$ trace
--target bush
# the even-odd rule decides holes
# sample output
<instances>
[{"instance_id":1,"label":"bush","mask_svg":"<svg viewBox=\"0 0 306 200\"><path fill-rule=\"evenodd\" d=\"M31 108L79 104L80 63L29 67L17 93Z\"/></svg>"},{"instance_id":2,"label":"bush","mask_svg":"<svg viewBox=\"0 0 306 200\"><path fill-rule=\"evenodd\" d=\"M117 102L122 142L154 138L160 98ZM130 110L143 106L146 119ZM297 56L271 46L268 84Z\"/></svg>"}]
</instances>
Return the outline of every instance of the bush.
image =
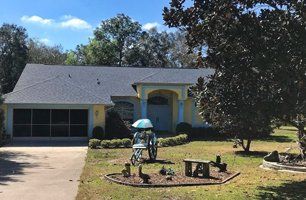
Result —
<instances>
[{"instance_id":1,"label":"bush","mask_svg":"<svg viewBox=\"0 0 306 200\"><path fill-rule=\"evenodd\" d=\"M180 135L173 137L163 138L159 138L158 141L159 145L163 147L170 146L174 146L184 144L188 142L188 138L187 134L180 134Z\"/></svg>"},{"instance_id":2,"label":"bush","mask_svg":"<svg viewBox=\"0 0 306 200\"><path fill-rule=\"evenodd\" d=\"M105 138L105 133L103 128L99 126L95 126L97 127L94 127L93 132L93 138L97 139L102 140Z\"/></svg>"},{"instance_id":3,"label":"bush","mask_svg":"<svg viewBox=\"0 0 306 200\"><path fill-rule=\"evenodd\" d=\"M122 142L121 139L113 139L112 141L111 139L110 147L113 148L117 148L121 146L122 146Z\"/></svg>"},{"instance_id":4,"label":"bush","mask_svg":"<svg viewBox=\"0 0 306 200\"><path fill-rule=\"evenodd\" d=\"M127 147L125 148L130 147L132 146L132 141L130 139L126 138L124 138L123 140L122 138L122 143L123 147Z\"/></svg>"},{"instance_id":5,"label":"bush","mask_svg":"<svg viewBox=\"0 0 306 200\"><path fill-rule=\"evenodd\" d=\"M93 149L95 149L99 147L101 142L99 139L90 139L89 142L89 147Z\"/></svg>"},{"instance_id":6,"label":"bush","mask_svg":"<svg viewBox=\"0 0 306 200\"><path fill-rule=\"evenodd\" d=\"M111 146L111 140L102 140L101 143L101 147L104 148L110 148Z\"/></svg>"},{"instance_id":7,"label":"bush","mask_svg":"<svg viewBox=\"0 0 306 200\"><path fill-rule=\"evenodd\" d=\"M118 113L113 109L112 109L108 111L106 116L105 133L107 139L120 138L125 138L130 137L131 133L131 131L129 127L126 122L123 121Z\"/></svg>"},{"instance_id":8,"label":"bush","mask_svg":"<svg viewBox=\"0 0 306 200\"><path fill-rule=\"evenodd\" d=\"M104 148L115 148L124 147L128 148L126 147L131 147L132 142L131 141L129 138L122 138L124 139L120 139L106 140L102 140L101 143L101 147Z\"/></svg>"},{"instance_id":9,"label":"bush","mask_svg":"<svg viewBox=\"0 0 306 200\"><path fill-rule=\"evenodd\" d=\"M180 122L182 123L177 124L176 129L176 133L179 134L188 134L188 135L190 134L192 130L192 126L188 123L184 122Z\"/></svg>"}]
</instances>

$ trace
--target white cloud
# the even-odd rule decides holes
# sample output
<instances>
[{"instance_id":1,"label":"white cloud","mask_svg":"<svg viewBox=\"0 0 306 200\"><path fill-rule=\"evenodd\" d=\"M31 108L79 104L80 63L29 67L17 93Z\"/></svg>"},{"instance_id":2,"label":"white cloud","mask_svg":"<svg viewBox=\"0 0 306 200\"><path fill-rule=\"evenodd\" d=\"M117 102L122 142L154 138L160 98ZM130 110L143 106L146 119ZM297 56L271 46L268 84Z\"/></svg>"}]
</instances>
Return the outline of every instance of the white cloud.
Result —
<instances>
[{"instance_id":1,"label":"white cloud","mask_svg":"<svg viewBox=\"0 0 306 200\"><path fill-rule=\"evenodd\" d=\"M32 16L25 16L27 15L21 17L21 21L28 23L36 23L46 25L50 25L54 22L53 21L52 19L43 18L39 16L34 15Z\"/></svg>"},{"instance_id":2,"label":"white cloud","mask_svg":"<svg viewBox=\"0 0 306 200\"><path fill-rule=\"evenodd\" d=\"M51 45L52 43L50 39L46 38L42 38L38 40L40 41L40 42L45 44L46 45Z\"/></svg>"},{"instance_id":3,"label":"white cloud","mask_svg":"<svg viewBox=\"0 0 306 200\"><path fill-rule=\"evenodd\" d=\"M61 27L64 28L81 29L91 29L92 27L89 23L84 20L83 20L79 18L68 15L65 15L64 17L63 15L63 19L65 19L65 21L62 21L60 24Z\"/></svg>"},{"instance_id":4,"label":"white cloud","mask_svg":"<svg viewBox=\"0 0 306 200\"><path fill-rule=\"evenodd\" d=\"M152 23L148 23L144 24L142 28L145 30L149 30L153 28L157 28L157 29L161 27L161 25L157 22L150 22Z\"/></svg>"},{"instance_id":5,"label":"white cloud","mask_svg":"<svg viewBox=\"0 0 306 200\"><path fill-rule=\"evenodd\" d=\"M26 16L21 17L21 21L27 23L33 23L51 26L51 27L56 28L62 28L81 29L92 29L92 27L89 23L82 19L69 15L65 15L61 17L59 21L57 21L53 19L49 19L34 15L32 16L28 16L24 15Z\"/></svg>"}]
</instances>

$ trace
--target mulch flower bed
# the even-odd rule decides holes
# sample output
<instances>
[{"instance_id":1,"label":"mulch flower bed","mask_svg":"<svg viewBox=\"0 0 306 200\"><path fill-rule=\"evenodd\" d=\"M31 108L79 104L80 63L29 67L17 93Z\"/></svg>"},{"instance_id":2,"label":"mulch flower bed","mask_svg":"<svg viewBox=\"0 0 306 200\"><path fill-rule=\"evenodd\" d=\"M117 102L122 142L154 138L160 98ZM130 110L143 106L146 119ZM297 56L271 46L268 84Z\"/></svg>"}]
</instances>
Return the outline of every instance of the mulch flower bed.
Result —
<instances>
[{"instance_id":1,"label":"mulch flower bed","mask_svg":"<svg viewBox=\"0 0 306 200\"><path fill-rule=\"evenodd\" d=\"M286 161L280 162L281 164L290 166L305 167L306 167L306 160L298 160L294 162L290 162Z\"/></svg>"},{"instance_id":2,"label":"mulch flower bed","mask_svg":"<svg viewBox=\"0 0 306 200\"><path fill-rule=\"evenodd\" d=\"M222 184L235 177L240 174L239 173L231 172L218 172L217 170L211 169L210 174L210 178L194 177L188 177L181 173L178 173L172 177L172 180L167 180L165 176L158 173L150 173L149 175L150 177L149 184L144 184L142 183L142 179L137 175L133 174L129 177L123 177L120 173L110 174L105 176L108 180L121 184L142 187L140 186L149 187L157 187L176 186L180 186L203 185L207 185Z\"/></svg>"}]
</instances>

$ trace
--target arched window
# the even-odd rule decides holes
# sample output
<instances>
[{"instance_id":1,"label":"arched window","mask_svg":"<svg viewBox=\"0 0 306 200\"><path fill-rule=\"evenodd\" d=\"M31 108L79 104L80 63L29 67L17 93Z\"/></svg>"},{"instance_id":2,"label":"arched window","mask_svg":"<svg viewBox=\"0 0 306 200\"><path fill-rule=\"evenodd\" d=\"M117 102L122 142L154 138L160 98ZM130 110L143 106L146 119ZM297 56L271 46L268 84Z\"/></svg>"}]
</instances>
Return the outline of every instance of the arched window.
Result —
<instances>
[{"instance_id":1,"label":"arched window","mask_svg":"<svg viewBox=\"0 0 306 200\"><path fill-rule=\"evenodd\" d=\"M114 110L115 108L115 110L120 116L123 121L127 121L131 123L133 122L134 110L134 105L132 103L120 101L121 102L115 102Z\"/></svg>"},{"instance_id":2,"label":"arched window","mask_svg":"<svg viewBox=\"0 0 306 200\"><path fill-rule=\"evenodd\" d=\"M155 105L168 105L168 99L164 97L160 96L155 96L148 99L148 104Z\"/></svg>"}]
</instances>

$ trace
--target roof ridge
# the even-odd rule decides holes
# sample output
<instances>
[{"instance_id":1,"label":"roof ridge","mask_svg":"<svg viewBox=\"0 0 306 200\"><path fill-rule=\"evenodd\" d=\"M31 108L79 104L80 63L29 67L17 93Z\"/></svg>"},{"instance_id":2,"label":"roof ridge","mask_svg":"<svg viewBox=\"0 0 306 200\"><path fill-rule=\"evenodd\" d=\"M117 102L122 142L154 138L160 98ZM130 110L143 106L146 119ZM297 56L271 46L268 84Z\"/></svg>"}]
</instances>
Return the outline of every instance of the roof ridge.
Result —
<instances>
[{"instance_id":1,"label":"roof ridge","mask_svg":"<svg viewBox=\"0 0 306 200\"><path fill-rule=\"evenodd\" d=\"M139 83L139 82L151 77L161 72L161 70L157 72L155 72L147 76L145 76L145 77L138 80L133 83Z\"/></svg>"},{"instance_id":2,"label":"roof ridge","mask_svg":"<svg viewBox=\"0 0 306 200\"><path fill-rule=\"evenodd\" d=\"M82 87L75 83L71 81L65 80L65 79L59 76L59 78L61 78L61 80L65 81L67 83L77 87L82 90L95 97L104 101L106 100L104 99L103 98L98 96L93 93L88 89Z\"/></svg>"},{"instance_id":3,"label":"roof ridge","mask_svg":"<svg viewBox=\"0 0 306 200\"><path fill-rule=\"evenodd\" d=\"M176 70L196 70L201 68L193 67L165 67L147 66L121 66L103 65L67 65L49 64L45 64L31 63L27 63L27 65L32 66L30 65L42 66L61 67L95 67L116 68L127 68L144 69L165 69L167 70L171 69Z\"/></svg>"},{"instance_id":4,"label":"roof ridge","mask_svg":"<svg viewBox=\"0 0 306 200\"><path fill-rule=\"evenodd\" d=\"M60 75L56 75L56 76L49 78L46 79L42 81L37 82L33 84L26 86L15 91L10 92L3 95L4 96L5 96L19 92L26 89L30 88L39 84L47 82L57 78L59 78Z\"/></svg>"}]
</instances>

